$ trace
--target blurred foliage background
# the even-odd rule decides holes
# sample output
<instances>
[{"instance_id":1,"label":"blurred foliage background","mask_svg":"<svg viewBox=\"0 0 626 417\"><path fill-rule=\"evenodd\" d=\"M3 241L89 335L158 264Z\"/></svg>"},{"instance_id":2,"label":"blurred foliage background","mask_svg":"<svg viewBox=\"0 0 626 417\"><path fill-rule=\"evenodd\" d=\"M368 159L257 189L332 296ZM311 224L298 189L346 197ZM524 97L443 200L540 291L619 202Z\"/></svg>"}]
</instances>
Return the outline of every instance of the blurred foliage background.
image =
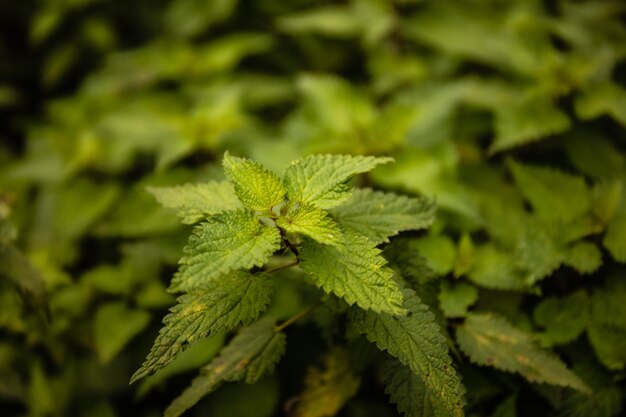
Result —
<instances>
[{"instance_id":1,"label":"blurred foliage background","mask_svg":"<svg viewBox=\"0 0 626 417\"><path fill-rule=\"evenodd\" d=\"M590 396L523 381L521 377L472 365L459 353L457 358L467 391L467 416L618 416L623 410L626 357L626 214L624 151L626 143L626 3L607 0L361 0L339 1L305 0L129 0L0 0L0 407L3 416L157 416L188 381L194 369L215 355L225 338L206 339L192 348L165 369L132 388L127 381L148 350L173 297L165 291L190 229L157 204L144 188L220 178L223 151L253 158L279 172L291 160L309 153L393 155L397 163L378 168L363 184L406 193L437 197L438 221L427 234L411 236L411 248L440 277L429 303L452 328L470 311L497 312L546 347L552 347L595 392ZM274 376L252 386L227 384L189 415L258 417L288 414L283 407L299 395L307 368L319 364L319 351L331 326L321 313L290 331L287 355ZM395 416L377 376L371 372L341 412L341 416ZM287 317L300 309L306 290L287 284L274 297L277 317Z\"/></svg>"}]
</instances>

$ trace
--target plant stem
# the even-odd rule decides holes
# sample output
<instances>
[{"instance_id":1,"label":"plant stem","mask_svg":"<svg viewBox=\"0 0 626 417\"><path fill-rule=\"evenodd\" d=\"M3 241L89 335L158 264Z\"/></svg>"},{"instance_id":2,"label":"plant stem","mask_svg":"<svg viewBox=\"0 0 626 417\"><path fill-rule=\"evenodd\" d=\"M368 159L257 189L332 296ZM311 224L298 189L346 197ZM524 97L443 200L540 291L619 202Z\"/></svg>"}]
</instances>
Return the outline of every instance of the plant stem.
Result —
<instances>
[{"instance_id":1,"label":"plant stem","mask_svg":"<svg viewBox=\"0 0 626 417\"><path fill-rule=\"evenodd\" d=\"M282 240L286 247L297 257L299 256L299 252L297 248L288 240L285 232L283 229L279 228Z\"/></svg>"},{"instance_id":2,"label":"plant stem","mask_svg":"<svg viewBox=\"0 0 626 417\"><path fill-rule=\"evenodd\" d=\"M300 319L306 316L312 312L322 304L321 300L315 304L303 310L290 318L284 322L280 325L276 327L276 332L281 331L295 322Z\"/></svg>"},{"instance_id":3,"label":"plant stem","mask_svg":"<svg viewBox=\"0 0 626 417\"><path fill-rule=\"evenodd\" d=\"M268 274L271 273L284 269L285 269L298 265L299 261L300 260L296 259L292 261L282 265L277 266L273 268L271 268L265 271L264 272Z\"/></svg>"}]
</instances>

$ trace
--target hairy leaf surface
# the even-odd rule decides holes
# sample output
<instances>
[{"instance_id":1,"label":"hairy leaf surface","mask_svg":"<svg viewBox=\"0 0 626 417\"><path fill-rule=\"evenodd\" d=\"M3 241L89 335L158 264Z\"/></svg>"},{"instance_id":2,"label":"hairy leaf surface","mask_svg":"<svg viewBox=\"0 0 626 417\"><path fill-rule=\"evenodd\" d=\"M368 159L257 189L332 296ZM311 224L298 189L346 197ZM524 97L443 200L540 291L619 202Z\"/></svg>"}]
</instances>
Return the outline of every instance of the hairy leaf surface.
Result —
<instances>
[{"instance_id":1,"label":"hairy leaf surface","mask_svg":"<svg viewBox=\"0 0 626 417\"><path fill-rule=\"evenodd\" d=\"M261 266L273 252L280 248L280 233L276 228L260 223L257 217L249 210L238 210L224 212L211 217L207 221L196 226L184 250L185 254L180 261L180 268L172 280L170 291L188 290L205 285L212 280L229 271L242 268L250 269L254 266Z\"/></svg>"},{"instance_id":2,"label":"hairy leaf surface","mask_svg":"<svg viewBox=\"0 0 626 417\"><path fill-rule=\"evenodd\" d=\"M356 303L359 307L379 312L387 312L391 314L403 314L407 311L402 307L402 294L398 285L393 277L393 272L386 264L386 260L380 255L381 251L374 244L364 237L357 235L351 234L346 236L345 244L337 247L320 244L311 240L305 241L301 247L300 256L300 265L311 277L315 283L325 291L336 295L342 298L351 305Z\"/></svg>"},{"instance_id":3,"label":"hairy leaf surface","mask_svg":"<svg viewBox=\"0 0 626 417\"><path fill-rule=\"evenodd\" d=\"M342 227L365 236L377 244L389 241L389 237L397 234L402 231L423 229L431 225L434 219L435 209L434 201L421 198L414 198L376 191L369 189L355 189L351 198L343 204L333 209L331 213Z\"/></svg>"},{"instance_id":4,"label":"hairy leaf surface","mask_svg":"<svg viewBox=\"0 0 626 417\"><path fill-rule=\"evenodd\" d=\"M378 158L370 156L324 155L313 155L291 163L284 174L284 183L289 199L295 201L312 203L321 208L326 209L334 207L342 203L350 197L351 186L347 183L354 175L369 171L378 165L392 161L392 158Z\"/></svg>"},{"instance_id":5,"label":"hairy leaf surface","mask_svg":"<svg viewBox=\"0 0 626 417\"><path fill-rule=\"evenodd\" d=\"M131 377L131 383L145 376L153 373L166 365L191 344L202 338L232 329L241 324L246 325L255 320L268 305L272 289L272 281L264 276L256 276L246 271L235 271L227 275L212 281L204 287L195 289L178 298L178 304L172 308L163 321L164 326L161 330L146 360L138 371Z\"/></svg>"},{"instance_id":6,"label":"hairy leaf surface","mask_svg":"<svg viewBox=\"0 0 626 417\"><path fill-rule=\"evenodd\" d=\"M343 239L343 232L337 223L329 216L327 212L311 204L290 202L284 208L283 212L280 217L276 219L276 224L287 232L305 235L322 244L337 245L341 243Z\"/></svg>"},{"instance_id":7,"label":"hairy leaf surface","mask_svg":"<svg viewBox=\"0 0 626 417\"><path fill-rule=\"evenodd\" d=\"M527 334L510 325L505 319L491 314L470 314L464 324L457 329L457 340L461 349L474 363L491 366L504 371L518 373L531 382L545 383L554 385L567 386L586 393L590 389L556 357L538 348Z\"/></svg>"},{"instance_id":8,"label":"hairy leaf surface","mask_svg":"<svg viewBox=\"0 0 626 417\"><path fill-rule=\"evenodd\" d=\"M230 156L226 151L223 161L224 169L227 177L232 184L236 194L243 204L251 209L263 212L270 212L273 206L277 205L283 201L286 192L283 186L281 179L275 174L260 164L244 158Z\"/></svg>"},{"instance_id":9,"label":"hairy leaf surface","mask_svg":"<svg viewBox=\"0 0 626 417\"><path fill-rule=\"evenodd\" d=\"M244 207L238 199L231 184L226 181L212 181L212 182L189 184L171 187L146 187L147 191L154 195L157 200L162 206L176 210L183 223L192 224L208 216L227 210L233 210Z\"/></svg>"},{"instance_id":10,"label":"hairy leaf surface","mask_svg":"<svg viewBox=\"0 0 626 417\"><path fill-rule=\"evenodd\" d=\"M437 410L442 410L442 415L459 417L463 415L463 399L464 389L449 357L447 343L435 321L435 317L412 290L404 289L405 305L411 314L404 316L393 316L355 309L352 310L351 321L356 331L364 335L381 349L386 350L392 355L396 357L414 373L422 379L428 395L432 402L432 407Z\"/></svg>"},{"instance_id":11,"label":"hairy leaf surface","mask_svg":"<svg viewBox=\"0 0 626 417\"><path fill-rule=\"evenodd\" d=\"M389 360L383 368L382 374L385 385L385 392L390 398L391 402L397 405L398 410L408 417L426 416L439 417L450 416L449 411L441 405L427 388L423 377L414 373L411 369L403 365L398 360Z\"/></svg>"},{"instance_id":12,"label":"hairy leaf surface","mask_svg":"<svg viewBox=\"0 0 626 417\"><path fill-rule=\"evenodd\" d=\"M255 382L267 372L272 370L284 352L285 348L285 334L277 331L273 320L265 318L240 331L222 351L216 359L201 369L201 374L193 380L191 385L165 410L165 417L177 417L197 403L200 399L214 390L224 381L234 381L241 380L251 384Z\"/></svg>"}]
</instances>

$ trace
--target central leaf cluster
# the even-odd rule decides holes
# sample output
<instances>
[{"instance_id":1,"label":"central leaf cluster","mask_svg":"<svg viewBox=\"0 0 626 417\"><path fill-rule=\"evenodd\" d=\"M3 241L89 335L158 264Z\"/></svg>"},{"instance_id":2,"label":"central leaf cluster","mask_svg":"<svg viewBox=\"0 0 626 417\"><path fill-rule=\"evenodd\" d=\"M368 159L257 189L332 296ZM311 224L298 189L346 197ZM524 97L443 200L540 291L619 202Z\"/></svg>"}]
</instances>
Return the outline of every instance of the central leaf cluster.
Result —
<instances>
[{"instance_id":1,"label":"central leaf cluster","mask_svg":"<svg viewBox=\"0 0 626 417\"><path fill-rule=\"evenodd\" d=\"M201 338L254 323L270 302L274 282L262 268L272 255L290 251L299 265L320 289L364 310L396 316L406 315L407 311L402 290L377 246L401 231L427 227L433 221L435 208L432 201L363 189L353 189L350 181L355 175L366 172L392 159L368 156L314 155L292 162L281 177L253 160L231 156L228 152L224 155L223 164L227 181L148 189L164 206L176 209L185 224L201 221L195 226L169 290L184 293L164 321L164 326L144 364L133 376L133 381L150 374L169 363L190 344ZM281 355L270 355L276 360Z\"/></svg>"}]
</instances>

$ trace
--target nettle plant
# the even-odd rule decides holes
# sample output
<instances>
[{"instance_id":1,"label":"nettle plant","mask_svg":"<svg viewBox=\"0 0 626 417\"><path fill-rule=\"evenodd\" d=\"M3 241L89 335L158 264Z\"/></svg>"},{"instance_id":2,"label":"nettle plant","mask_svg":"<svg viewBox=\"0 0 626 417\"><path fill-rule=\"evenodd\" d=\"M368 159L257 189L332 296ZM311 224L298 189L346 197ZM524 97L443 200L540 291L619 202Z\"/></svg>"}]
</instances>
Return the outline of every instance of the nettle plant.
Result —
<instances>
[{"instance_id":1,"label":"nettle plant","mask_svg":"<svg viewBox=\"0 0 626 417\"><path fill-rule=\"evenodd\" d=\"M392 159L368 156L314 155L290 163L282 178L256 162L225 153L223 163L227 181L149 188L161 204L177 210L184 223L196 224L169 290L183 293L163 321L164 325L142 367L131 377L131 384L167 365L188 346L202 339L241 328L215 358L202 368L192 383L165 411L167 417L178 416L226 381L254 383L274 368L286 349L285 329L323 305L342 323L345 334L330 346L324 360L327 374L310 374L292 415L303 416L333 415L359 388L358 372L375 362L392 402L406 415L463 416L464 390L449 353L450 340L442 314L434 314L421 297L432 278L418 254L405 245L410 238L387 246L384 259L380 246L402 231L425 229L432 223L435 213L434 201L366 189L353 189L350 179ZM457 330L458 345L475 362L522 374L529 380L567 386L584 391L588 388L557 359L535 347L527 336L504 321L486 314L473 314ZM317 301L280 323L268 312L278 275L290 270L322 290Z\"/></svg>"}]
</instances>

